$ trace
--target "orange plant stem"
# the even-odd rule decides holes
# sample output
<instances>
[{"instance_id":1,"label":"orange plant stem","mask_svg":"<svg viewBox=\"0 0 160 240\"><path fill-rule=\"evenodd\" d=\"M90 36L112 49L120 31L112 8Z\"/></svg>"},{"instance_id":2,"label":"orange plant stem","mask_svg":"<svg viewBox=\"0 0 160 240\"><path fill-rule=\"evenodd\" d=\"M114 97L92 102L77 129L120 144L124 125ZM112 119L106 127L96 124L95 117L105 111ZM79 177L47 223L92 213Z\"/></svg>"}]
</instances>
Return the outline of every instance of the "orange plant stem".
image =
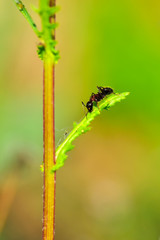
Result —
<instances>
[{"instance_id":1,"label":"orange plant stem","mask_svg":"<svg viewBox=\"0 0 160 240\"><path fill-rule=\"evenodd\" d=\"M56 173L51 173L51 168L54 166L55 162L55 133L54 110L54 72L55 70L52 58L48 57L44 60L44 71L43 94L43 125L44 131L43 129L44 153L43 159L44 163L44 178L43 201L43 240L54 240L55 238L55 202L56 180Z\"/></svg>"}]
</instances>

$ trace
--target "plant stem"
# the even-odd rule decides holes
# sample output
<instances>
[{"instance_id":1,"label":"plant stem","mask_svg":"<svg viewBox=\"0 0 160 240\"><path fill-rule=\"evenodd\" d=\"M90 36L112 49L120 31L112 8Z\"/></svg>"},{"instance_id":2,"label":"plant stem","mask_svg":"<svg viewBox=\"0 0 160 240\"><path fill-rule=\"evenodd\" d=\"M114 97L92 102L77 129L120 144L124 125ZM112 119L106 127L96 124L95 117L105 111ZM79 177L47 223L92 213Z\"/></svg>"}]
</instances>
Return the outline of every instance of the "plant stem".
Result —
<instances>
[{"instance_id":1,"label":"plant stem","mask_svg":"<svg viewBox=\"0 0 160 240\"><path fill-rule=\"evenodd\" d=\"M54 88L55 74L54 76L55 69L55 65L59 58L59 52L55 48L56 43L55 38L55 28L57 27L55 15L58 9L56 7L56 0L39 0L39 9L36 9L36 12L40 14L42 25L42 30L43 31L39 32L32 18L25 7L21 0L13 0L19 10L24 16L27 20L38 37L40 38L41 42L37 50L39 57L43 60L44 64L43 94L43 138L44 152L43 156L44 174L43 204L43 240L54 240L55 232L55 199L56 177L56 173L51 173L51 169L55 166L55 133L54 110Z\"/></svg>"},{"instance_id":2,"label":"plant stem","mask_svg":"<svg viewBox=\"0 0 160 240\"><path fill-rule=\"evenodd\" d=\"M44 59L44 71L43 94L43 125L44 131L43 129L44 153L43 159L44 163L44 179L43 202L43 240L55 240L55 204L56 182L56 173L51 174L51 168L56 164L55 159L55 137L54 104L54 95L55 67L54 58L52 53L51 53L47 38L50 33L44 25L44 35L46 38L45 45L46 43L46 53ZM49 7L55 6L55 1L49 0ZM49 22L51 23L55 21L55 17L51 15ZM55 34L54 29L51 34L53 39L55 39ZM43 17L42 20L43 23Z\"/></svg>"},{"instance_id":3,"label":"plant stem","mask_svg":"<svg viewBox=\"0 0 160 240\"><path fill-rule=\"evenodd\" d=\"M51 172L51 168L55 165L55 137L54 114L54 67L53 60L47 57L44 61L44 80L43 99L43 116L44 138L44 184L43 199L44 197L43 206L43 240L52 240L54 239L55 227L55 200L56 174L55 172L52 176Z\"/></svg>"}]
</instances>

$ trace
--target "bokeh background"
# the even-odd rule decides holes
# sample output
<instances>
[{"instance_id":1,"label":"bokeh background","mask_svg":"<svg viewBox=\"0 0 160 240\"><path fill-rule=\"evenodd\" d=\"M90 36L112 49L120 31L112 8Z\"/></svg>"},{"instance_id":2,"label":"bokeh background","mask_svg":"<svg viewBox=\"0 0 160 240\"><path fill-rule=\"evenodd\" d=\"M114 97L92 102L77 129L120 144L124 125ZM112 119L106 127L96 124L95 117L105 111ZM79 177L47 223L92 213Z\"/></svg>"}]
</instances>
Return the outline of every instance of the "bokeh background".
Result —
<instances>
[{"instance_id":1,"label":"bokeh background","mask_svg":"<svg viewBox=\"0 0 160 240\"><path fill-rule=\"evenodd\" d=\"M130 91L130 95L123 101L115 105L110 111L102 113L92 124L92 130L75 141L75 148L69 155L64 167L57 172L56 225L56 240L160 240L160 234L160 0L99 0L71 1L58 0L57 4L61 6L61 11L56 15L59 26L57 30L58 49L60 49L61 59L56 67L56 143L59 144L65 138L65 132L71 131L73 120L78 122L86 115L80 101L87 101L91 93L96 91L96 85L113 87L116 92ZM0 0L0 51L1 55L0 66L0 240L41 239L42 217L42 176L39 167L42 162L43 149L42 134L42 63L38 58L36 52L37 39L26 21L16 8L13 1ZM40 27L39 17L30 8L31 3L38 6L38 0L23 0Z\"/></svg>"}]
</instances>

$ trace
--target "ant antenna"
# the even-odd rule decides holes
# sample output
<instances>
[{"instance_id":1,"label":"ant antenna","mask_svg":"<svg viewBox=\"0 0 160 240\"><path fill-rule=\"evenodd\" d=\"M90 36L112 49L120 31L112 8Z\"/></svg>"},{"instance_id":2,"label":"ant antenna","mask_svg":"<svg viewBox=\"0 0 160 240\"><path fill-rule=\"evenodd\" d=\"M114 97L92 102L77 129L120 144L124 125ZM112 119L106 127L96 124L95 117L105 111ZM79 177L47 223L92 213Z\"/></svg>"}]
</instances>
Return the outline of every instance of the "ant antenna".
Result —
<instances>
[{"instance_id":1,"label":"ant antenna","mask_svg":"<svg viewBox=\"0 0 160 240\"><path fill-rule=\"evenodd\" d=\"M82 105L87 108L83 101L82 100ZM88 112L86 113L84 112L87 119L87 116Z\"/></svg>"},{"instance_id":2,"label":"ant antenna","mask_svg":"<svg viewBox=\"0 0 160 240\"><path fill-rule=\"evenodd\" d=\"M86 106L82 100L82 104L86 109ZM86 116L85 110L84 112ZM84 110L84 107L83 109Z\"/></svg>"},{"instance_id":3,"label":"ant antenna","mask_svg":"<svg viewBox=\"0 0 160 240\"><path fill-rule=\"evenodd\" d=\"M83 104L86 108L86 106L82 100L82 106Z\"/></svg>"}]
</instances>

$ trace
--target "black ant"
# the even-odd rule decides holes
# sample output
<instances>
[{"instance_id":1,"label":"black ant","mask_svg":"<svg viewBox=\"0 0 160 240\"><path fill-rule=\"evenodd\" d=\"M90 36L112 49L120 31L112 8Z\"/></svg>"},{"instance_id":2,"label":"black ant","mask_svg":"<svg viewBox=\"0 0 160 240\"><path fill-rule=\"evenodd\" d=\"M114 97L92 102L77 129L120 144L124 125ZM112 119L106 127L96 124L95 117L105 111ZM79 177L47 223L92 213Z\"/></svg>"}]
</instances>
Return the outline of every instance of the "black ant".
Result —
<instances>
[{"instance_id":1,"label":"black ant","mask_svg":"<svg viewBox=\"0 0 160 240\"><path fill-rule=\"evenodd\" d=\"M113 89L108 87L104 88L105 87L99 87L97 86L99 92L96 94L92 93L92 94L89 100L86 105L82 102L82 103L88 110L88 112L92 112L93 110L93 102L96 102L96 104L103 99L106 95L110 95L110 94L114 93Z\"/></svg>"}]
</instances>

